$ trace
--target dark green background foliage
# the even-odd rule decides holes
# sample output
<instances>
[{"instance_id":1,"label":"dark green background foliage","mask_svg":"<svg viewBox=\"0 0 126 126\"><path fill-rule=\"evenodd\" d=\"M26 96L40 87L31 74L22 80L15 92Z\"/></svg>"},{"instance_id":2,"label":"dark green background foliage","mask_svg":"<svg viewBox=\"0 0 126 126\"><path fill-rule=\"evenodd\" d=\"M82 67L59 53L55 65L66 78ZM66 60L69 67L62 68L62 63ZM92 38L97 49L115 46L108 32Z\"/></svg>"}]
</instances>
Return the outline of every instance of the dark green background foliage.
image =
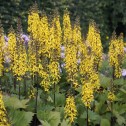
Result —
<instances>
[{"instance_id":1,"label":"dark green background foliage","mask_svg":"<svg viewBox=\"0 0 126 126\"><path fill-rule=\"evenodd\" d=\"M40 10L45 10L47 14L50 14L54 9L58 9L62 17L63 12L67 7L70 12L71 16L72 23L77 15L78 17L79 15L81 22L82 30L85 36L88 29L87 27L88 27L89 20L91 19L95 20L98 25L101 32L101 34L104 48L105 50L108 45L108 43L106 37L107 36L111 36L111 34L114 30L117 32L117 36L120 32L123 32L125 36L126 34L126 0L79 0L36 0L37 3ZM9 29L11 24L15 29L16 27L16 25L18 17L20 17L22 21L23 29L26 33L27 27L27 18L29 9L35 2L35 0L0 0L0 19L2 22L5 32L8 32L8 27Z\"/></svg>"}]
</instances>

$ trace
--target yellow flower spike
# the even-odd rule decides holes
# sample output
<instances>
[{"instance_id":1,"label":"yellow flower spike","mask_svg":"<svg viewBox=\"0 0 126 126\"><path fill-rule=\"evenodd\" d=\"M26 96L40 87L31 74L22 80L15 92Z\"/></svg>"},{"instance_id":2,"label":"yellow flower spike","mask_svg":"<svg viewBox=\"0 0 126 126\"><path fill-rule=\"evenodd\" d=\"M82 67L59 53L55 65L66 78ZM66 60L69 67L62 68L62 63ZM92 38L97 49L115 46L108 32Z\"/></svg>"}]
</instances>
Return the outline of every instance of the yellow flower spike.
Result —
<instances>
[{"instance_id":1,"label":"yellow flower spike","mask_svg":"<svg viewBox=\"0 0 126 126\"><path fill-rule=\"evenodd\" d=\"M11 68L13 72L14 75L17 76L17 80L19 80L20 81L27 71L28 70L27 57L26 51L24 43L20 38L20 36L16 37L18 38L16 42L15 51L14 52L13 63L13 67Z\"/></svg>"},{"instance_id":2,"label":"yellow flower spike","mask_svg":"<svg viewBox=\"0 0 126 126\"><path fill-rule=\"evenodd\" d=\"M50 22L50 26L48 26L48 19L45 13L42 14L40 25L41 25L40 32L40 53L43 58L40 62L43 64L41 64L42 70L40 67L39 74L41 76L42 80L40 85L44 88L44 90L48 92L51 85L51 84L55 84L59 82L60 77L59 68L59 64L58 62L60 57L60 53L61 41L62 36L60 24L59 19L59 15L57 15L53 18L51 24ZM46 63L47 60L49 60L50 61Z\"/></svg>"},{"instance_id":3,"label":"yellow flower spike","mask_svg":"<svg viewBox=\"0 0 126 126\"><path fill-rule=\"evenodd\" d=\"M79 67L80 73L81 75L86 77L87 78L89 79L90 76L94 70L93 71L94 57L92 56L88 55L87 54L83 60L82 58L82 60ZM85 75L86 75L87 76L85 76Z\"/></svg>"},{"instance_id":4,"label":"yellow flower spike","mask_svg":"<svg viewBox=\"0 0 126 126\"><path fill-rule=\"evenodd\" d=\"M86 43L81 42L78 46L78 60L80 57L81 61L85 58L85 57L87 54L87 48L85 44Z\"/></svg>"},{"instance_id":5,"label":"yellow flower spike","mask_svg":"<svg viewBox=\"0 0 126 126\"><path fill-rule=\"evenodd\" d=\"M65 47L65 56L64 60L65 64L65 68L67 73L67 80L74 88L78 87L77 79L78 73L77 74L78 70L78 66L79 54L79 49L82 41L81 38L81 30L79 25L79 21L76 20L76 24L75 22L74 27L72 30L71 25L69 13L68 11L65 11L63 18L63 44Z\"/></svg>"},{"instance_id":6,"label":"yellow flower spike","mask_svg":"<svg viewBox=\"0 0 126 126\"><path fill-rule=\"evenodd\" d=\"M34 76L36 74L34 73L39 73L39 70L38 63L40 59L38 58L42 55L41 40L42 42L41 38L43 37L40 36L42 32L40 31L42 31L41 28L41 17L40 19L38 8L36 2L32 7L28 16L28 31L29 31L31 36L30 36L31 38L30 42L27 44L29 44L28 55L28 64L29 64L28 68L30 72L30 74Z\"/></svg>"},{"instance_id":7,"label":"yellow flower spike","mask_svg":"<svg viewBox=\"0 0 126 126\"><path fill-rule=\"evenodd\" d=\"M43 87L45 92L48 92L50 88L51 84L49 74L44 71L41 71L41 75L40 75L42 78L42 82L41 80L40 86Z\"/></svg>"},{"instance_id":8,"label":"yellow flower spike","mask_svg":"<svg viewBox=\"0 0 126 126\"><path fill-rule=\"evenodd\" d=\"M78 65L77 64L77 50L75 46L71 45L67 45L66 47L65 54L65 59L64 57L65 64L65 68L67 73L67 77L68 83L69 81L72 85L73 84L75 83L72 81L76 80L77 76L78 67L77 69ZM74 85L72 86L75 87Z\"/></svg>"},{"instance_id":9,"label":"yellow flower spike","mask_svg":"<svg viewBox=\"0 0 126 126\"><path fill-rule=\"evenodd\" d=\"M18 75L16 76L20 79L18 80L21 80L23 76L24 76L28 69L26 68L28 67L27 60L27 56L26 51L24 46L23 49L20 50L18 46L18 50L19 54L18 56L20 56L16 58L18 59L14 59L14 64L13 71L15 75Z\"/></svg>"},{"instance_id":10,"label":"yellow flower spike","mask_svg":"<svg viewBox=\"0 0 126 126\"><path fill-rule=\"evenodd\" d=\"M10 69L14 68L13 67L14 60L16 53L16 35L14 29L11 27L9 31L8 38L9 38L8 42L8 46L9 58L11 62Z\"/></svg>"},{"instance_id":11,"label":"yellow flower spike","mask_svg":"<svg viewBox=\"0 0 126 126\"><path fill-rule=\"evenodd\" d=\"M72 38L72 31L70 19L69 12L67 10L64 12L63 19L63 44L66 45L64 44L69 44L71 42Z\"/></svg>"},{"instance_id":12,"label":"yellow flower spike","mask_svg":"<svg viewBox=\"0 0 126 126\"><path fill-rule=\"evenodd\" d=\"M52 62L48 65L49 69L50 79L52 80L50 80L52 84L57 84L59 82L60 76L59 67L59 63L57 62L53 62L55 61Z\"/></svg>"},{"instance_id":13,"label":"yellow flower spike","mask_svg":"<svg viewBox=\"0 0 126 126\"><path fill-rule=\"evenodd\" d=\"M81 45L82 41L82 38L80 25L79 18L76 18L76 19L72 33L72 40L74 41L72 41L75 46L78 47L80 43Z\"/></svg>"},{"instance_id":14,"label":"yellow flower spike","mask_svg":"<svg viewBox=\"0 0 126 126\"><path fill-rule=\"evenodd\" d=\"M11 62L10 64L10 68L12 71L14 75L16 75L18 80L21 80L22 76L24 76L27 70L27 57L25 47L23 42L19 39L16 40L16 35L13 29L14 28L11 28L9 33L8 36L9 37L8 44L9 57Z\"/></svg>"},{"instance_id":15,"label":"yellow flower spike","mask_svg":"<svg viewBox=\"0 0 126 126\"><path fill-rule=\"evenodd\" d=\"M87 40L89 44L89 46L91 47L91 51L92 53L90 54L94 56L94 66L96 70L96 72L98 68L101 63L102 59L102 53L103 49L101 41L100 33L94 21L91 21L89 25L89 28L87 36Z\"/></svg>"},{"instance_id":16,"label":"yellow flower spike","mask_svg":"<svg viewBox=\"0 0 126 126\"><path fill-rule=\"evenodd\" d=\"M2 97L2 92L0 92L0 118L1 116L0 121L0 125L3 126L10 126L10 125L7 118L6 111Z\"/></svg>"},{"instance_id":17,"label":"yellow flower spike","mask_svg":"<svg viewBox=\"0 0 126 126\"><path fill-rule=\"evenodd\" d=\"M29 31L32 35L33 39L34 39L38 40L39 36L38 37L39 27L40 18L38 12L37 4L34 4L36 5L32 5L34 6L32 7L28 16L28 33Z\"/></svg>"},{"instance_id":18,"label":"yellow flower spike","mask_svg":"<svg viewBox=\"0 0 126 126\"><path fill-rule=\"evenodd\" d=\"M48 55L50 56L48 56L51 60L52 61L58 59L54 57L57 55L55 55L57 51L55 47L56 47L56 42L55 35L54 31L55 33L54 24L52 21L49 28L49 40L47 44L46 45L48 51Z\"/></svg>"},{"instance_id":19,"label":"yellow flower spike","mask_svg":"<svg viewBox=\"0 0 126 126\"><path fill-rule=\"evenodd\" d=\"M28 68L32 76L33 74L33 77L35 73L38 72L37 62L36 53L35 44L34 40L30 40L32 41L29 41L28 46L29 44L28 55Z\"/></svg>"},{"instance_id":20,"label":"yellow flower spike","mask_svg":"<svg viewBox=\"0 0 126 126\"><path fill-rule=\"evenodd\" d=\"M115 33L113 33L109 48L109 61L110 65L114 68L114 74L116 78L120 78L121 76L121 67L124 55L124 46L122 33L119 37L120 38L117 38Z\"/></svg>"},{"instance_id":21,"label":"yellow flower spike","mask_svg":"<svg viewBox=\"0 0 126 126\"><path fill-rule=\"evenodd\" d=\"M74 98L73 96L68 96L68 98L66 98L66 104L64 109L65 117L66 118L68 118L71 124L72 123L73 123L77 116L77 111Z\"/></svg>"},{"instance_id":22,"label":"yellow flower spike","mask_svg":"<svg viewBox=\"0 0 126 126\"><path fill-rule=\"evenodd\" d=\"M53 50L54 54L53 55L55 56L53 56L56 61L58 61L60 57L61 49L61 44L62 36L62 32L60 22L60 17L58 13L59 12L55 12L55 14L52 22L54 29L54 37L55 41L53 45Z\"/></svg>"},{"instance_id":23,"label":"yellow flower spike","mask_svg":"<svg viewBox=\"0 0 126 126\"><path fill-rule=\"evenodd\" d=\"M91 103L94 99L93 92L93 88L91 83L85 83L84 85L83 83L82 90L82 101L86 107L90 108Z\"/></svg>"},{"instance_id":24,"label":"yellow flower spike","mask_svg":"<svg viewBox=\"0 0 126 126\"><path fill-rule=\"evenodd\" d=\"M48 19L45 13L46 12L43 12L41 17L40 20L39 26L39 30L38 34L40 43L40 51L39 49L40 53L39 51L40 54L45 56L48 57L49 57L49 50L51 45L49 39L49 28Z\"/></svg>"},{"instance_id":25,"label":"yellow flower spike","mask_svg":"<svg viewBox=\"0 0 126 126\"><path fill-rule=\"evenodd\" d=\"M100 82L98 73L94 72L96 71L91 71L93 72L90 74L89 80L91 81L93 89L95 90L93 91L97 91L100 87Z\"/></svg>"},{"instance_id":26,"label":"yellow flower spike","mask_svg":"<svg viewBox=\"0 0 126 126\"><path fill-rule=\"evenodd\" d=\"M99 75L98 74L95 70L94 68L94 64L95 60L94 62L94 56L90 54L88 54L88 50L83 57L83 54L81 57L81 62L79 67L79 71L81 76L81 83L84 84L86 80L87 81L90 81L92 85L93 91L97 91L95 90L99 89L100 85Z\"/></svg>"}]
</instances>

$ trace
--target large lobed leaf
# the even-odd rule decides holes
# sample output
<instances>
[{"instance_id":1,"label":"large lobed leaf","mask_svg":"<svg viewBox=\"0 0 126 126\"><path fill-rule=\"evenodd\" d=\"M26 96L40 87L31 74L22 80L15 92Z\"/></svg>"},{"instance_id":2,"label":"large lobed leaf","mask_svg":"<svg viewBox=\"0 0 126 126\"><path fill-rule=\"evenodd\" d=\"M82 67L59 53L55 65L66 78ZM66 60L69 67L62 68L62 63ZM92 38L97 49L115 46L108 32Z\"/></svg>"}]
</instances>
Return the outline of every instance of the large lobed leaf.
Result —
<instances>
[{"instance_id":1,"label":"large lobed leaf","mask_svg":"<svg viewBox=\"0 0 126 126\"><path fill-rule=\"evenodd\" d=\"M17 110L11 110L9 113L9 117L12 125L17 126L29 126L29 125L32 120L32 116L33 118L34 113L30 112L28 112Z\"/></svg>"},{"instance_id":2,"label":"large lobed leaf","mask_svg":"<svg viewBox=\"0 0 126 126\"><path fill-rule=\"evenodd\" d=\"M58 126L60 122L60 113L59 112L49 111L51 112L47 111L39 111L37 114L37 116L39 120L42 124L44 126Z\"/></svg>"},{"instance_id":3,"label":"large lobed leaf","mask_svg":"<svg viewBox=\"0 0 126 126\"><path fill-rule=\"evenodd\" d=\"M25 109L27 106L28 101L29 103L29 99L20 100L16 97L4 96L3 98L5 106L9 108L17 109L21 108Z\"/></svg>"}]
</instances>

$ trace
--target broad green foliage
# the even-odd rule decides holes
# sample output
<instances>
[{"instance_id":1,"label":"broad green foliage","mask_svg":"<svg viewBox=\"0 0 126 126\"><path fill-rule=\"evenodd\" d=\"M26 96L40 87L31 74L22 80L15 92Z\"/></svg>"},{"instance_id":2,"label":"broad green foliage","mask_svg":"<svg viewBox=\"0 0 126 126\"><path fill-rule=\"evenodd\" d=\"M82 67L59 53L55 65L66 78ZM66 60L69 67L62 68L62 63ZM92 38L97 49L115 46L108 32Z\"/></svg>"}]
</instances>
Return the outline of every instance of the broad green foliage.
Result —
<instances>
[{"instance_id":1,"label":"broad green foliage","mask_svg":"<svg viewBox=\"0 0 126 126\"><path fill-rule=\"evenodd\" d=\"M76 122L79 126L86 125L86 120L87 116L86 109L82 103L80 94L76 94L76 102L78 114L74 124L70 125L68 120L64 120L64 109L65 101L64 90L62 90L59 94L59 90L57 87L56 96L56 103L54 108L53 101L53 93L46 94L47 100L45 103L45 95L43 95L43 92L39 90L38 100L38 104L37 117L40 122L43 126L75 126ZM33 118L34 114L35 99L34 101L34 99L28 100L30 99L19 100L17 95L11 96L4 95L4 100L5 106L7 109L9 119L11 123L15 126L28 126L31 122ZM110 126L110 120L111 116L110 107L110 103L106 103L108 102L107 97L107 93L108 93L107 89L110 85L110 82L111 78L104 75L100 75L101 82L101 86L103 86L104 91L97 93L96 93L94 102L91 106L93 107L95 103L95 107L94 111L90 110L88 111L89 117L89 121L90 125L94 126L100 124L100 126ZM118 86L120 87L117 92L115 92L116 98L117 96L116 102L113 106L113 116L117 118L116 119L113 125L116 126L121 126L126 123L126 98L125 100L126 94L126 90L125 81L121 79L120 79L115 80L115 81L117 88ZM77 93L81 92L81 89L76 89ZM64 84L65 83L61 83L61 88Z\"/></svg>"},{"instance_id":2,"label":"broad green foliage","mask_svg":"<svg viewBox=\"0 0 126 126\"><path fill-rule=\"evenodd\" d=\"M28 104L29 100L30 99L20 100L16 97L4 96L4 100L5 106L13 109L19 109L20 108L25 109L27 106L27 102Z\"/></svg>"},{"instance_id":3,"label":"broad green foliage","mask_svg":"<svg viewBox=\"0 0 126 126\"><path fill-rule=\"evenodd\" d=\"M28 112L17 110L11 110L9 113L10 120L12 125L17 126L28 126L30 123L34 114L35 113L29 112Z\"/></svg>"},{"instance_id":4,"label":"broad green foliage","mask_svg":"<svg viewBox=\"0 0 126 126\"><path fill-rule=\"evenodd\" d=\"M38 111L38 114L37 115L39 120L43 125L44 126L58 126L60 122L60 113L59 112L47 111Z\"/></svg>"},{"instance_id":5,"label":"broad green foliage","mask_svg":"<svg viewBox=\"0 0 126 126\"><path fill-rule=\"evenodd\" d=\"M29 101L28 99L23 100L19 100L16 96L12 97L8 96L4 96L4 102L6 107L8 111L8 115L9 121L10 122L12 126L14 125L15 126L29 126L29 125L31 122L34 115L34 113L29 111L25 111L25 110L27 107L27 105Z\"/></svg>"}]
</instances>

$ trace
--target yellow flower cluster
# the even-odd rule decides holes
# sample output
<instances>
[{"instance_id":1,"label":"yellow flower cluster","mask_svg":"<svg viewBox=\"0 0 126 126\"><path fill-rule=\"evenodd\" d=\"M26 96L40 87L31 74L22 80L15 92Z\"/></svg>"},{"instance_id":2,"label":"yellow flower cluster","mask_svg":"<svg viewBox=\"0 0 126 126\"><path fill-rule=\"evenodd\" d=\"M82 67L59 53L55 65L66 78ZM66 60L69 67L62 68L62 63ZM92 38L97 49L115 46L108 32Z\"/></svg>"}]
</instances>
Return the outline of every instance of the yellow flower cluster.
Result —
<instances>
[{"instance_id":1,"label":"yellow flower cluster","mask_svg":"<svg viewBox=\"0 0 126 126\"><path fill-rule=\"evenodd\" d=\"M24 44L20 39L19 42L19 43L16 47L16 52L15 50L16 53L14 55L14 61L12 70L13 70L15 76L17 76L17 80L21 80L22 78L28 70L27 57L27 56Z\"/></svg>"},{"instance_id":2,"label":"yellow flower cluster","mask_svg":"<svg viewBox=\"0 0 126 126\"><path fill-rule=\"evenodd\" d=\"M83 83L82 90L82 101L86 107L90 108L90 106L91 102L94 100L93 91L94 93L92 83L85 83L84 85Z\"/></svg>"},{"instance_id":3,"label":"yellow flower cluster","mask_svg":"<svg viewBox=\"0 0 126 126\"><path fill-rule=\"evenodd\" d=\"M98 67L100 64L102 60L102 53L103 49L101 41L100 33L97 27L96 28L96 23L95 25L94 21L91 21L89 25L89 28L87 37L87 41L89 44L91 48L92 55L94 56L94 65L96 66L94 66L97 72Z\"/></svg>"},{"instance_id":4,"label":"yellow flower cluster","mask_svg":"<svg viewBox=\"0 0 126 126\"><path fill-rule=\"evenodd\" d=\"M49 57L51 61L56 60L55 57L55 51L54 53L55 46L56 42L55 44L56 41L54 33L55 28L54 30L54 24L51 22L49 29L49 36L48 45L47 43L46 47L48 51L48 56L49 54L48 59Z\"/></svg>"},{"instance_id":5,"label":"yellow flower cluster","mask_svg":"<svg viewBox=\"0 0 126 126\"><path fill-rule=\"evenodd\" d=\"M65 45L71 43L72 37L72 31L70 19L69 12L66 10L63 16L63 44Z\"/></svg>"},{"instance_id":6,"label":"yellow flower cluster","mask_svg":"<svg viewBox=\"0 0 126 126\"><path fill-rule=\"evenodd\" d=\"M94 60L93 56L87 55L85 57L81 62L79 67L81 78L82 85L84 83L85 83L86 80L89 80L92 84L94 90L95 90L99 89L100 85L99 77L98 74L94 69Z\"/></svg>"},{"instance_id":7,"label":"yellow flower cluster","mask_svg":"<svg viewBox=\"0 0 126 126\"><path fill-rule=\"evenodd\" d=\"M108 99L111 103L112 102L116 99L116 97L113 92L109 91L108 94Z\"/></svg>"},{"instance_id":8,"label":"yellow flower cluster","mask_svg":"<svg viewBox=\"0 0 126 126\"><path fill-rule=\"evenodd\" d=\"M49 74L43 71L41 76L42 78L42 80L40 84L44 89L45 92L48 92L51 85L50 80Z\"/></svg>"},{"instance_id":9,"label":"yellow flower cluster","mask_svg":"<svg viewBox=\"0 0 126 126\"><path fill-rule=\"evenodd\" d=\"M16 52L16 36L15 32L12 27L11 28L8 35L9 38L8 43L8 47L9 57L11 62L10 65L10 69L12 70L14 64L12 63L14 63L14 59Z\"/></svg>"},{"instance_id":10,"label":"yellow flower cluster","mask_svg":"<svg viewBox=\"0 0 126 126\"><path fill-rule=\"evenodd\" d=\"M2 28L0 28L0 76L2 76L2 74L4 67L3 65L4 61L4 56L2 55L4 55L3 51L4 41L4 37Z\"/></svg>"},{"instance_id":11,"label":"yellow flower cluster","mask_svg":"<svg viewBox=\"0 0 126 126\"><path fill-rule=\"evenodd\" d=\"M28 91L29 97L30 99L34 99L36 95L36 89L33 87L31 87L29 93Z\"/></svg>"},{"instance_id":12,"label":"yellow flower cluster","mask_svg":"<svg viewBox=\"0 0 126 126\"><path fill-rule=\"evenodd\" d=\"M79 70L80 68L80 73L84 78L82 79L89 79L92 74L93 70L94 58L92 56L88 55L86 55L84 59L81 61L80 67Z\"/></svg>"},{"instance_id":13,"label":"yellow flower cluster","mask_svg":"<svg viewBox=\"0 0 126 126\"><path fill-rule=\"evenodd\" d=\"M77 66L77 55L76 57L77 51L75 46L73 46L67 45L65 52L65 56L64 61L65 59L65 68L67 72L67 74L68 82L72 82L72 85L73 83L76 79L77 75L77 69L78 71ZM75 86L74 84L73 86Z\"/></svg>"},{"instance_id":14,"label":"yellow flower cluster","mask_svg":"<svg viewBox=\"0 0 126 126\"><path fill-rule=\"evenodd\" d=\"M41 26L40 28L41 21L40 17L38 13L38 9L37 4L34 4L32 7L30 12L28 16L28 32L29 30L31 37L30 35L31 39L28 44L29 48L28 49L28 62L29 66L28 68L30 72L30 74L34 76L37 73L39 73L39 66L41 65L38 65L40 61L39 62L40 58L39 60L41 54L40 47L40 41L41 35L40 37L41 31Z\"/></svg>"},{"instance_id":15,"label":"yellow flower cluster","mask_svg":"<svg viewBox=\"0 0 126 126\"><path fill-rule=\"evenodd\" d=\"M82 44L81 34L81 30L79 24L80 23L76 21L75 25L74 23L74 28L72 29L71 27L69 13L67 12L64 13L63 22L64 25L63 30L63 42L65 43L63 43L65 47L65 57L64 59L65 63L65 67L67 74L67 78L68 82L69 82L74 85L73 86L75 89L78 85L77 78L78 67L79 53L79 49L81 42Z\"/></svg>"},{"instance_id":16,"label":"yellow flower cluster","mask_svg":"<svg viewBox=\"0 0 126 126\"><path fill-rule=\"evenodd\" d=\"M2 92L0 92L0 126L10 126L10 125L7 118L6 111L3 100L2 96Z\"/></svg>"},{"instance_id":17,"label":"yellow flower cluster","mask_svg":"<svg viewBox=\"0 0 126 126\"><path fill-rule=\"evenodd\" d=\"M75 121L73 120L75 120L77 115L77 111L74 98L73 96L68 96L68 98L66 100L66 104L64 109L65 113L65 118L68 118L70 122L71 123Z\"/></svg>"},{"instance_id":18,"label":"yellow flower cluster","mask_svg":"<svg viewBox=\"0 0 126 126\"><path fill-rule=\"evenodd\" d=\"M82 52L80 52L81 54L81 62L79 68L80 75L81 79L82 87L82 100L85 106L88 106L86 107L90 108L90 105L93 100L94 96L93 97L94 91L97 91L95 90L99 89L100 85L99 77L97 72L95 71L94 66L94 56L90 54L90 49L88 46L86 52L85 50L85 46L83 51L81 48ZM87 83L88 82L90 83Z\"/></svg>"},{"instance_id":19,"label":"yellow flower cluster","mask_svg":"<svg viewBox=\"0 0 126 126\"><path fill-rule=\"evenodd\" d=\"M25 74L28 69L27 62L27 56L25 47L24 42L20 39L20 35L16 40L16 35L13 29L11 27L11 30L8 35L9 38L8 43L8 47L9 57L11 61L10 64L10 68L13 72L15 77L16 76L17 76L17 80L21 80L22 78Z\"/></svg>"},{"instance_id":20,"label":"yellow flower cluster","mask_svg":"<svg viewBox=\"0 0 126 126\"><path fill-rule=\"evenodd\" d=\"M79 24L77 22L74 24L74 28L72 29L71 27L69 13L66 11L63 18L63 42L65 49L65 57L64 59L65 63L65 67L67 74L67 80L74 88L78 87L78 82L77 78L78 74L78 65L79 53L79 49L81 42L82 44L81 35L81 30ZM65 114L65 117L70 119L70 123L74 122L75 119L77 115L77 112L75 104L74 98L71 94L71 96L67 96L69 97L66 99Z\"/></svg>"},{"instance_id":21,"label":"yellow flower cluster","mask_svg":"<svg viewBox=\"0 0 126 126\"><path fill-rule=\"evenodd\" d=\"M43 14L41 18L40 17L39 28L39 34L38 32L40 47L40 51L39 49L40 52L39 53L44 56L49 58L50 56L49 52L51 44L51 41L49 41L49 28L48 19L45 13L43 11Z\"/></svg>"},{"instance_id":22,"label":"yellow flower cluster","mask_svg":"<svg viewBox=\"0 0 126 126\"><path fill-rule=\"evenodd\" d=\"M38 72L37 62L36 53L35 44L34 40L30 40L32 41L29 41L28 46L29 44L28 55L28 68L32 76L33 74L33 77L35 73Z\"/></svg>"},{"instance_id":23,"label":"yellow flower cluster","mask_svg":"<svg viewBox=\"0 0 126 126\"><path fill-rule=\"evenodd\" d=\"M31 34L31 38L33 38L33 40L29 42L29 64L29 69L31 73L38 73L41 78L42 79L40 85L45 89L43 90L48 91L51 85L50 85L52 81L52 85L53 84L58 82L60 78L59 71L59 65L58 61L60 57L60 50L62 35L59 17L59 14L55 15L50 24L49 26L48 19L45 13L43 12L41 17L39 16L38 11L34 11L34 9L33 8L30 14L29 13L28 22L28 30ZM36 8L35 10L37 10Z\"/></svg>"},{"instance_id":24,"label":"yellow flower cluster","mask_svg":"<svg viewBox=\"0 0 126 126\"><path fill-rule=\"evenodd\" d=\"M116 78L120 78L121 76L121 65L123 60L124 54L124 48L123 37L121 34L119 38L117 38L115 33L113 33L109 48L109 61L111 66L113 67L114 71L114 75Z\"/></svg>"},{"instance_id":25,"label":"yellow flower cluster","mask_svg":"<svg viewBox=\"0 0 126 126\"><path fill-rule=\"evenodd\" d=\"M49 67L50 81L52 84L57 84L58 83L60 78L59 67L59 63L57 62L52 62L47 66Z\"/></svg>"},{"instance_id":26,"label":"yellow flower cluster","mask_svg":"<svg viewBox=\"0 0 126 126\"><path fill-rule=\"evenodd\" d=\"M54 60L57 60L55 61L59 60L61 51L60 47L61 49L61 47L62 33L60 23L60 18L58 13L56 13L52 22L54 29L54 33L53 31L54 35L54 40L56 40L52 43L53 47L53 54L52 55ZM53 34L51 32L50 30L50 34Z\"/></svg>"},{"instance_id":27,"label":"yellow flower cluster","mask_svg":"<svg viewBox=\"0 0 126 126\"><path fill-rule=\"evenodd\" d=\"M72 33L72 37L73 43L75 46L79 48L78 46L81 44L82 44L82 37L81 32L80 23L78 18L76 18L76 19Z\"/></svg>"},{"instance_id":28,"label":"yellow flower cluster","mask_svg":"<svg viewBox=\"0 0 126 126\"><path fill-rule=\"evenodd\" d=\"M44 68L41 63L41 61L38 65L38 73L42 80L41 79L40 86L43 87L45 92L48 92L51 86L49 72L49 70L46 64Z\"/></svg>"},{"instance_id":29,"label":"yellow flower cluster","mask_svg":"<svg viewBox=\"0 0 126 126\"><path fill-rule=\"evenodd\" d=\"M38 39L39 28L39 24L40 20L39 15L37 9L36 5L34 5L35 8L32 10L28 16L28 33L29 31L32 35L33 39Z\"/></svg>"},{"instance_id":30,"label":"yellow flower cluster","mask_svg":"<svg viewBox=\"0 0 126 126\"><path fill-rule=\"evenodd\" d=\"M81 61L80 63L83 62L83 61L87 55L87 48L84 42L81 42L78 46L78 51L79 55L78 53L78 59L82 60ZM92 62L92 61L91 60L91 62ZM82 64L83 64L84 63L82 63Z\"/></svg>"},{"instance_id":31,"label":"yellow flower cluster","mask_svg":"<svg viewBox=\"0 0 126 126\"><path fill-rule=\"evenodd\" d=\"M98 73L94 71L93 70L90 77L92 78L90 78L92 85L92 86L95 92L96 91L100 88L100 82Z\"/></svg>"}]
</instances>

